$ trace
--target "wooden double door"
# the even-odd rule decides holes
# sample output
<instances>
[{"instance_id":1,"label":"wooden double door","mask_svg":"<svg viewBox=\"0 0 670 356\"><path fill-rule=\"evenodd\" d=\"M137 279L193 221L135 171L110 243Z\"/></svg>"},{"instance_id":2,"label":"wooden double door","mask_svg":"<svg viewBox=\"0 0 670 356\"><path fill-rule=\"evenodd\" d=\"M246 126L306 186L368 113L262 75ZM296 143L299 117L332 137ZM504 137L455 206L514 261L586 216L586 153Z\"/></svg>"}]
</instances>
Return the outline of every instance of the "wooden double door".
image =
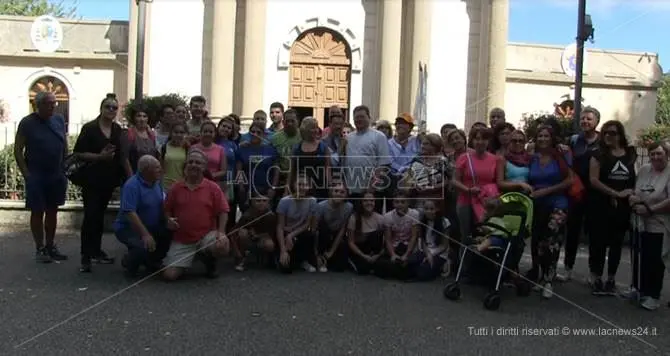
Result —
<instances>
[{"instance_id":1,"label":"wooden double door","mask_svg":"<svg viewBox=\"0 0 670 356\"><path fill-rule=\"evenodd\" d=\"M328 108L334 105L339 106L346 113L349 106L350 76L351 72L349 47L343 39L328 30L322 29L316 29L301 36L293 45L291 51L291 60L289 72L289 107L294 108L298 111L300 116L312 116L317 119L321 128L328 124Z\"/></svg>"}]
</instances>

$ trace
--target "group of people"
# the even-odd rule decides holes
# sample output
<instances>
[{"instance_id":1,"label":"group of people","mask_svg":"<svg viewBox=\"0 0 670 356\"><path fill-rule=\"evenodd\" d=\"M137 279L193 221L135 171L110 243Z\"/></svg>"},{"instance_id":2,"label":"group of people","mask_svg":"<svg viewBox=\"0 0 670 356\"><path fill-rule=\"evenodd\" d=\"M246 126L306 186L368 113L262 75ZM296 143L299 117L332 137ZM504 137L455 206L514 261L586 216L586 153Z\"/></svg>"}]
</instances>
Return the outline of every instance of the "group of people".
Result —
<instances>
[{"instance_id":1,"label":"group of people","mask_svg":"<svg viewBox=\"0 0 670 356\"><path fill-rule=\"evenodd\" d=\"M186 106L163 105L156 128L149 127L149 111L140 105L132 108L127 131L116 122L120 105L113 94L101 101L99 117L83 125L72 153L80 163L84 218L81 229L81 272L91 272L93 263L110 264L115 260L101 249L105 211L115 189L122 185L119 212L113 226L117 239L129 248L121 262L127 274L135 277L143 267L151 273L160 271L166 280L177 280L198 259L204 264L207 276L216 277L219 257L233 255L236 271L245 271L252 255L260 265L289 273L297 269L319 272L352 270L360 274L372 273L383 278L426 281L454 273L465 242L503 192L523 192L534 200L531 243L532 267L524 275L536 284L545 298L551 298L555 279L571 280L581 234L588 235L590 279L593 295L614 295L616 291L615 279L626 233L632 230L634 279L629 295L637 297L642 307L652 310L659 307L670 224L670 175L668 147L658 142L647 147L651 161L636 172L636 149L629 145L622 123L610 120L599 126L600 114L595 108L585 108L580 117L581 133L563 138L558 121L542 121L531 138L507 122L503 109L492 109L487 122L476 122L467 133L452 124L445 124L439 133L414 132L414 117L403 112L392 122L373 122L367 106L354 107L352 127L341 108L330 107L325 128L313 117L300 118L296 111L276 102L266 111L257 110L247 133L240 133L240 118L232 113L216 122L207 117L205 97L194 96ZM53 114L56 101L52 94L39 92L35 99L37 111L20 121L15 144L16 160L26 182L26 205L31 211L31 228L35 241L38 262L67 259L54 244L57 209L64 203L67 181L63 173L63 159L68 156L64 118ZM565 253L565 273L556 274L561 248ZM476 248L483 249L498 242L491 235Z\"/></svg>"}]
</instances>

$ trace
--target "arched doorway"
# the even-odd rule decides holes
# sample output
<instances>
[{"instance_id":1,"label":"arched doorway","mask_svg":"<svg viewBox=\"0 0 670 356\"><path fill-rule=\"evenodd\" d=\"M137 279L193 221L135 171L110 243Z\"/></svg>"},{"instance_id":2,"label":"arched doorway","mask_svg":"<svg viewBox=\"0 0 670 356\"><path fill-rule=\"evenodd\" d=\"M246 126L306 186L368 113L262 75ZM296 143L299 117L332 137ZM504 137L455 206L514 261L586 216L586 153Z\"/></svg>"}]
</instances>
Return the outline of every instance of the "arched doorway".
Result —
<instances>
[{"instance_id":1,"label":"arched doorway","mask_svg":"<svg viewBox=\"0 0 670 356\"><path fill-rule=\"evenodd\" d=\"M55 113L64 116L67 131L69 120L69 102L70 98L67 86L58 78L51 76L43 76L35 81L30 87L29 94L30 104L32 111L35 111L34 100L37 93L45 91L48 92L53 93L56 98L57 102Z\"/></svg>"},{"instance_id":2,"label":"arched doorway","mask_svg":"<svg viewBox=\"0 0 670 356\"><path fill-rule=\"evenodd\" d=\"M349 106L350 77L351 73L351 49L345 39L339 34L326 28L313 28L301 34L292 45L290 53L289 78L289 107L296 109L302 117L311 115L317 119L321 128L328 124L327 109L333 105L338 105L346 113Z\"/></svg>"}]
</instances>

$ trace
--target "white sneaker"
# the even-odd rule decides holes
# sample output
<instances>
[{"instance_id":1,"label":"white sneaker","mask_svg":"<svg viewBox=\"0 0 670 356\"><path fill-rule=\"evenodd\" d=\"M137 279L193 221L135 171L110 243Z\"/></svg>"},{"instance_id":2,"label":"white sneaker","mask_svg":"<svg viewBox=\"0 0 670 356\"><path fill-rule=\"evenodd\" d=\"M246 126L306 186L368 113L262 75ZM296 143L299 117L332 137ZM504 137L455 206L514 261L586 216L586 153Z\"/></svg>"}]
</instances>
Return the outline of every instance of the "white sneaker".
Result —
<instances>
[{"instance_id":1,"label":"white sneaker","mask_svg":"<svg viewBox=\"0 0 670 356\"><path fill-rule=\"evenodd\" d=\"M236 264L234 268L237 272L241 272L245 271L245 266L244 262L243 262Z\"/></svg>"},{"instance_id":2,"label":"white sneaker","mask_svg":"<svg viewBox=\"0 0 670 356\"><path fill-rule=\"evenodd\" d=\"M641 307L648 310L652 311L658 309L660 306L660 302L659 300L655 298L648 297L644 299L645 300L641 303Z\"/></svg>"},{"instance_id":3,"label":"white sneaker","mask_svg":"<svg viewBox=\"0 0 670 356\"><path fill-rule=\"evenodd\" d=\"M640 298L639 291L634 287L630 287L629 289L621 292L620 295L623 298L628 300L632 302L637 302Z\"/></svg>"},{"instance_id":4,"label":"white sneaker","mask_svg":"<svg viewBox=\"0 0 670 356\"><path fill-rule=\"evenodd\" d=\"M550 299L553 295L553 289L551 283L546 283L544 286L542 293L542 297L546 299Z\"/></svg>"},{"instance_id":5,"label":"white sneaker","mask_svg":"<svg viewBox=\"0 0 670 356\"><path fill-rule=\"evenodd\" d=\"M572 269L570 269L566 268L564 273L562 274L557 274L556 279L559 281L563 282L567 282L571 280L573 272Z\"/></svg>"},{"instance_id":6,"label":"white sneaker","mask_svg":"<svg viewBox=\"0 0 670 356\"><path fill-rule=\"evenodd\" d=\"M328 272L328 270L326 266L322 266L318 268L318 270L320 273L324 273Z\"/></svg>"},{"instance_id":7,"label":"white sneaker","mask_svg":"<svg viewBox=\"0 0 670 356\"><path fill-rule=\"evenodd\" d=\"M302 268L306 271L310 273L316 272L316 268L307 262L303 262L301 265Z\"/></svg>"}]
</instances>

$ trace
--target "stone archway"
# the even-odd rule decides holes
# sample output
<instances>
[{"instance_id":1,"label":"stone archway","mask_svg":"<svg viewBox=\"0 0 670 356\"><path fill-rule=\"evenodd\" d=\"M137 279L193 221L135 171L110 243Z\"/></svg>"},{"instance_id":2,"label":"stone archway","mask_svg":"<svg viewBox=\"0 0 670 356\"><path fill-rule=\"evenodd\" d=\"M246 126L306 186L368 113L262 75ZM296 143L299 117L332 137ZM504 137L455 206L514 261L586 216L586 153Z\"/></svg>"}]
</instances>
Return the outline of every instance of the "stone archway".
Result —
<instances>
[{"instance_id":1,"label":"stone archway","mask_svg":"<svg viewBox=\"0 0 670 356\"><path fill-rule=\"evenodd\" d=\"M69 95L68 87L59 79L53 76L48 75L39 78L33 82L29 90L29 101L32 111L35 111L34 100L37 93L45 91L53 94L56 98L57 102L57 106L54 112L61 115L64 117L67 131L69 119L70 93Z\"/></svg>"},{"instance_id":2,"label":"stone archway","mask_svg":"<svg viewBox=\"0 0 670 356\"><path fill-rule=\"evenodd\" d=\"M349 101L351 70L351 48L342 35L328 28L318 27L303 32L293 43L290 50L289 73L289 107L295 108L302 116L314 116L322 127L328 124L327 108L335 104L346 112L349 106Z\"/></svg>"}]
</instances>

